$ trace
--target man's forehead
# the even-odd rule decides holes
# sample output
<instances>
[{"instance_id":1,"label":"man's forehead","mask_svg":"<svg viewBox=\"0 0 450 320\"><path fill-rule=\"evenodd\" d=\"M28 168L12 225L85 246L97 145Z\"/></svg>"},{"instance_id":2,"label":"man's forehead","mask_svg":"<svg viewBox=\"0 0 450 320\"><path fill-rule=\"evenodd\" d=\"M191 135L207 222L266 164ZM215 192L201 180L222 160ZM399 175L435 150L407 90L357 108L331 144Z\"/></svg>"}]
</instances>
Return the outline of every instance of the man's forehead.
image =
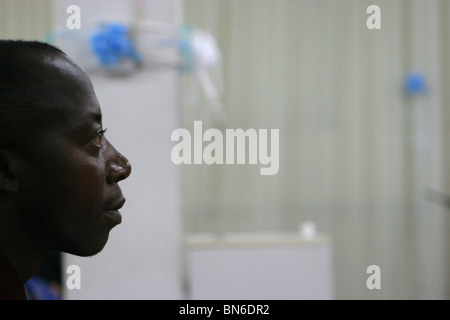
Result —
<instances>
[{"instance_id":1,"label":"man's forehead","mask_svg":"<svg viewBox=\"0 0 450 320\"><path fill-rule=\"evenodd\" d=\"M92 91L92 85L90 80L86 73L72 60L68 56L61 54L56 54L54 55L42 57L42 71L47 78L46 80L50 83L56 84L62 87L69 87L69 89L79 90L84 89L87 91Z\"/></svg>"},{"instance_id":2,"label":"man's forehead","mask_svg":"<svg viewBox=\"0 0 450 320\"><path fill-rule=\"evenodd\" d=\"M43 56L41 60L44 68L48 69L48 72L60 77L64 78L68 80L73 80L77 79L80 81L84 81L89 80L85 73L71 58L64 54L51 54L53 55Z\"/></svg>"},{"instance_id":3,"label":"man's forehead","mask_svg":"<svg viewBox=\"0 0 450 320\"><path fill-rule=\"evenodd\" d=\"M47 78L46 85L52 92L54 103L52 103L54 112L60 113L71 116L78 115L87 120L92 120L101 123L101 110L94 90L91 82L86 73L67 56L60 55L55 57L46 57L43 62Z\"/></svg>"},{"instance_id":4,"label":"man's forehead","mask_svg":"<svg viewBox=\"0 0 450 320\"><path fill-rule=\"evenodd\" d=\"M43 140L41 138L48 138L53 134L63 134L67 132L92 130L92 127L97 127L97 123L101 124L101 110L91 82L86 73L64 54L39 52L34 55L22 57L19 64L12 66L18 70L13 76L15 89L14 94L15 99L7 102L15 108L4 107L1 120L8 119L2 127L1 136L5 146L25 150L31 146L39 146Z\"/></svg>"}]
</instances>

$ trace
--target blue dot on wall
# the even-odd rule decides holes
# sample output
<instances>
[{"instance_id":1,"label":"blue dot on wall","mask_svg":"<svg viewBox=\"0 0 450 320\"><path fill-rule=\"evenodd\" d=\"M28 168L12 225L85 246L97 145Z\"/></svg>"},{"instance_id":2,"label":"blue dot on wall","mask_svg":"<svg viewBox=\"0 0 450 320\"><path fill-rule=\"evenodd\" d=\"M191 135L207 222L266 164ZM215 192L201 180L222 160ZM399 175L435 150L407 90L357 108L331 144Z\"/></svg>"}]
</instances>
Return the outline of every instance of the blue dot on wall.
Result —
<instances>
[{"instance_id":1,"label":"blue dot on wall","mask_svg":"<svg viewBox=\"0 0 450 320\"><path fill-rule=\"evenodd\" d=\"M405 84L404 84L406 92L411 95L412 94L422 94L426 92L426 83L424 75L421 73L416 72L412 72L408 74L407 74L405 78Z\"/></svg>"}]
</instances>

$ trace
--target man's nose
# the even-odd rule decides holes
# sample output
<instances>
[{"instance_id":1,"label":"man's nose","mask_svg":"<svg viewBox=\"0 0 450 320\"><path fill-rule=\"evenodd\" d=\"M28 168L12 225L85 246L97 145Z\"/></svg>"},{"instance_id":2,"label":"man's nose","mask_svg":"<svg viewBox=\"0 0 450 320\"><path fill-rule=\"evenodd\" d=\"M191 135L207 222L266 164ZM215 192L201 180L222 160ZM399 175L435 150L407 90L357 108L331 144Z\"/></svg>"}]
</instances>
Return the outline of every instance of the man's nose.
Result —
<instances>
[{"instance_id":1,"label":"man's nose","mask_svg":"<svg viewBox=\"0 0 450 320\"><path fill-rule=\"evenodd\" d=\"M113 183L117 183L128 178L131 173L132 169L131 165L127 158L120 153L110 144L108 145L111 149L111 159L109 163L108 181L107 182L111 184Z\"/></svg>"}]
</instances>

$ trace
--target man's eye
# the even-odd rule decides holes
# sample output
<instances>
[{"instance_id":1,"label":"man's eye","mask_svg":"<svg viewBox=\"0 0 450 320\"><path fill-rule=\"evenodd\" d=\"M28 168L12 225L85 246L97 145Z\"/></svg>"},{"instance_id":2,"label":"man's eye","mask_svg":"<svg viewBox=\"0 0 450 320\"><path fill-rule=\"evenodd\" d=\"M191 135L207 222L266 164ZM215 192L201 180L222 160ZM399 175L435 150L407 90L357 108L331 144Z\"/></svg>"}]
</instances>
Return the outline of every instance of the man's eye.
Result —
<instances>
[{"instance_id":1,"label":"man's eye","mask_svg":"<svg viewBox=\"0 0 450 320\"><path fill-rule=\"evenodd\" d=\"M95 145L99 147L102 145L102 142L105 131L106 133L106 128L105 130L102 130L95 135L90 142Z\"/></svg>"}]
</instances>

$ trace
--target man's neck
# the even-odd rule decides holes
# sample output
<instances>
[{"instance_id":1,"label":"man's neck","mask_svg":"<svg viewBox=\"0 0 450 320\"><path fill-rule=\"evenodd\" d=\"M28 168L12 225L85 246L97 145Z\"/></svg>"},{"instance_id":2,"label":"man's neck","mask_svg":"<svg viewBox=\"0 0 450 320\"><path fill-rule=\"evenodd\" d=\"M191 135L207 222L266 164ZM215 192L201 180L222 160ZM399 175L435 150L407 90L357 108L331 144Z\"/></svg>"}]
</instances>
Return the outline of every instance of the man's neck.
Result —
<instances>
[{"instance_id":1,"label":"man's neck","mask_svg":"<svg viewBox=\"0 0 450 320\"><path fill-rule=\"evenodd\" d=\"M15 224L10 221L7 223L2 223L6 221L0 221L0 254L9 261L10 264L15 268L23 283L27 282L37 271L45 257L51 252L42 248L39 243L31 238L29 233L24 230L22 230ZM0 220L4 220L6 217L0 217ZM9 228L2 228L2 226L6 226Z\"/></svg>"}]
</instances>

